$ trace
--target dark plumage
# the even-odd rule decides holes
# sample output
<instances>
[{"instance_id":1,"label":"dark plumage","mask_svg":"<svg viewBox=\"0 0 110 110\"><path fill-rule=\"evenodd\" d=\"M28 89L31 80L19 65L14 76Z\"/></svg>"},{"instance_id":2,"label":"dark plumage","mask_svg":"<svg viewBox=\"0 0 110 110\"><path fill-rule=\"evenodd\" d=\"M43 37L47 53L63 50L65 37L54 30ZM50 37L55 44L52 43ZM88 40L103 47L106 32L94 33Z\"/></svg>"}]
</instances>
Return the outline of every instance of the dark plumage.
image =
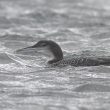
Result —
<instances>
[{"instance_id":1,"label":"dark plumage","mask_svg":"<svg viewBox=\"0 0 110 110\"><path fill-rule=\"evenodd\" d=\"M93 66L106 65L110 65L110 58L102 58L86 57L81 57L83 56L79 57L67 58L63 58L63 53L59 45L53 41L49 40L42 40L40 41L34 45L23 49L17 50L20 51L25 51L25 50L29 51L27 50L31 51L35 51L35 52L43 50L42 52L45 52L44 55L46 54L50 57L53 57L53 59L49 60L48 63L49 64L53 66L63 66L67 65L76 66Z\"/></svg>"}]
</instances>

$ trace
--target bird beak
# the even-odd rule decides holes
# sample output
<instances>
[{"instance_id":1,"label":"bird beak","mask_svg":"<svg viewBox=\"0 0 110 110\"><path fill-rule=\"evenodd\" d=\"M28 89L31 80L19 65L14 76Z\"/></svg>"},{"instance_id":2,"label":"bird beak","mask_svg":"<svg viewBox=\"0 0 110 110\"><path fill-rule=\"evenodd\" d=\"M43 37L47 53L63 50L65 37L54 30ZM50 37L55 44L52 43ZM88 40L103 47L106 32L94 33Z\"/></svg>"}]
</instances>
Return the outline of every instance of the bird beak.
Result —
<instances>
[{"instance_id":1,"label":"bird beak","mask_svg":"<svg viewBox=\"0 0 110 110\"><path fill-rule=\"evenodd\" d=\"M28 46L30 47L23 48L16 51L17 52L39 52L37 53L42 52L43 49L44 51L44 49L38 46L34 47L36 46Z\"/></svg>"},{"instance_id":2,"label":"bird beak","mask_svg":"<svg viewBox=\"0 0 110 110\"><path fill-rule=\"evenodd\" d=\"M32 52L36 50L37 49L32 46L31 46L29 47L28 47L17 50L17 52Z\"/></svg>"}]
</instances>

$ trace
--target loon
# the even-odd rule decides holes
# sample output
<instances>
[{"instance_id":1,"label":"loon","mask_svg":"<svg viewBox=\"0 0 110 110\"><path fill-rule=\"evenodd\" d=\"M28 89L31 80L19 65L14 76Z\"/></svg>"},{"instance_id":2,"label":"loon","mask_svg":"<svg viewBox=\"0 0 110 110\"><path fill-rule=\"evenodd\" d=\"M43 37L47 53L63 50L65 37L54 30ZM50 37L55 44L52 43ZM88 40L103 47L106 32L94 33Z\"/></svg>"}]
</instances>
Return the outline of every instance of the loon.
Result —
<instances>
[{"instance_id":1,"label":"loon","mask_svg":"<svg viewBox=\"0 0 110 110\"><path fill-rule=\"evenodd\" d=\"M110 65L110 58L99 58L101 57L97 58L88 56L89 57L85 56L87 57L83 56L77 57L68 58L64 58L63 53L61 48L56 42L49 40L42 40L32 46L27 47L22 49L17 50L20 51L25 51L34 52L32 51L36 52L40 52L43 53L43 54L48 56L49 58L53 58L47 62L49 63L47 64L54 66L63 66L68 65L77 67L80 66L93 66L106 65Z\"/></svg>"}]
</instances>

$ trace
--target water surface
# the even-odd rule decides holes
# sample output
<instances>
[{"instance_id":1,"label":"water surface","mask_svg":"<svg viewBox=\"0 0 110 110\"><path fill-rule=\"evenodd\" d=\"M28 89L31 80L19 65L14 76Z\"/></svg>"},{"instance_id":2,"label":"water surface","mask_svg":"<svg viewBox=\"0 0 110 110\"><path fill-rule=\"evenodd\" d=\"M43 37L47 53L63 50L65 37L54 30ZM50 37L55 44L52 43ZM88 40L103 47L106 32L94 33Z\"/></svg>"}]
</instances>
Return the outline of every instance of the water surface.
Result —
<instances>
[{"instance_id":1,"label":"water surface","mask_svg":"<svg viewBox=\"0 0 110 110\"><path fill-rule=\"evenodd\" d=\"M0 3L0 110L109 110L110 106L110 66L84 67L73 67L69 66L62 68L46 68L46 56L28 52L26 53L15 54L16 50L24 47L32 45L40 40L47 39L55 41L60 45L63 50L64 55L71 55L71 54L95 56L110 56L110 1L108 0L57 0L1 0Z\"/></svg>"}]
</instances>

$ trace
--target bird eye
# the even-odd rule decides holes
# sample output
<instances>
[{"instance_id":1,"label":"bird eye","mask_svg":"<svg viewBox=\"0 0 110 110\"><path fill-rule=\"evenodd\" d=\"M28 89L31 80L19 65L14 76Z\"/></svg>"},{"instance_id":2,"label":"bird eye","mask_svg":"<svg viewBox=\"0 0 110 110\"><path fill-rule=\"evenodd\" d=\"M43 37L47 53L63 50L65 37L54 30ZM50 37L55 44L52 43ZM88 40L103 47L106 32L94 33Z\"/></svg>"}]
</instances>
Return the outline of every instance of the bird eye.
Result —
<instances>
[{"instance_id":1,"label":"bird eye","mask_svg":"<svg viewBox=\"0 0 110 110\"><path fill-rule=\"evenodd\" d=\"M46 46L47 44L46 43L42 43L41 46Z\"/></svg>"}]
</instances>

